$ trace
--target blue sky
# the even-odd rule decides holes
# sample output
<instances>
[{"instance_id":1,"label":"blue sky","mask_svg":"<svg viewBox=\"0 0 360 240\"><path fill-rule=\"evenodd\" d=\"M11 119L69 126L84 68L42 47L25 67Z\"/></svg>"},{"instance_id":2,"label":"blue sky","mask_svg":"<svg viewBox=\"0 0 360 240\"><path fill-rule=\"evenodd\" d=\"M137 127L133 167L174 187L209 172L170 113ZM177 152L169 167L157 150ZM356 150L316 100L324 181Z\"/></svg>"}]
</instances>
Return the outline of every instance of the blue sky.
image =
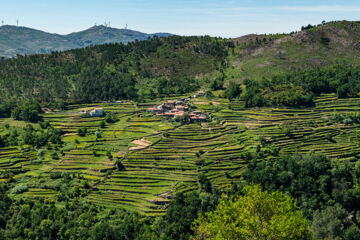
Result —
<instances>
[{"instance_id":1,"label":"blue sky","mask_svg":"<svg viewBox=\"0 0 360 240\"><path fill-rule=\"evenodd\" d=\"M131 0L0 0L0 20L13 26L19 18L19 25L38 29L54 33L66 34L72 32L86 29L96 24L101 24L109 20L112 27L123 28L127 23L129 28L149 33L158 32L168 32L183 35L205 35L228 37L236 37L251 33L272 33L289 32L300 29L302 25L319 23L323 20L360 20L360 1L350 0L311 0L280 0L276 1L270 0L216 0Z\"/></svg>"}]
</instances>

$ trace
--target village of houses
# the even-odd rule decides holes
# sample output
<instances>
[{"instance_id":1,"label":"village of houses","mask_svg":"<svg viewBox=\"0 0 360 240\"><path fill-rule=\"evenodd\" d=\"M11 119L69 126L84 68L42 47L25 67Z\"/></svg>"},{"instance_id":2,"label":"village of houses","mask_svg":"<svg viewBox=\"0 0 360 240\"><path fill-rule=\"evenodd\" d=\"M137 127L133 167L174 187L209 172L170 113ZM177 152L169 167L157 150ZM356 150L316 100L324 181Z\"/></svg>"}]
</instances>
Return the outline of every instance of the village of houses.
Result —
<instances>
[{"instance_id":1,"label":"village of houses","mask_svg":"<svg viewBox=\"0 0 360 240\"><path fill-rule=\"evenodd\" d=\"M203 113L199 110L196 110L189 112L189 108L186 102L190 100L192 97L184 98L176 100L169 100L155 107L146 109L146 112L151 113L157 116L164 116L170 119L174 119L178 117L182 117L186 114L188 114L190 121L195 122L207 121L209 117L207 114ZM83 114L88 113L92 117L101 117L105 115L103 108L95 108L90 111L83 110L79 112ZM204 96L204 91L199 91L193 97L195 98L199 97Z\"/></svg>"},{"instance_id":2,"label":"village of houses","mask_svg":"<svg viewBox=\"0 0 360 240\"><path fill-rule=\"evenodd\" d=\"M158 106L152 108L148 108L147 111L148 113L152 113L156 115L157 116L164 116L169 118L169 119L173 118L182 117L186 114L190 115L189 116L189 119L193 122L207 121L209 117L207 114L201 112L201 111L197 110L189 112L189 108L186 103L188 101L192 98L190 97L186 98L182 98L177 100L169 100L165 102ZM200 91L193 97L199 97L204 95L204 91Z\"/></svg>"}]
</instances>

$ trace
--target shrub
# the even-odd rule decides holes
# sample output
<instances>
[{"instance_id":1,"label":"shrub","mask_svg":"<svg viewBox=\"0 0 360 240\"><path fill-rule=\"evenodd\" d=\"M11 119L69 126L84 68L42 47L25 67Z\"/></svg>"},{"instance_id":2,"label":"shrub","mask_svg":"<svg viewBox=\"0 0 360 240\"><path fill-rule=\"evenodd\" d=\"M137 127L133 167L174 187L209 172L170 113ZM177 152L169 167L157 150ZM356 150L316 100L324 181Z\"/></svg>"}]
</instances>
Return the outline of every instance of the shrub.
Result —
<instances>
[{"instance_id":1,"label":"shrub","mask_svg":"<svg viewBox=\"0 0 360 240\"><path fill-rule=\"evenodd\" d=\"M81 137L82 137L86 136L87 132L87 128L79 128L77 131L78 135Z\"/></svg>"},{"instance_id":2,"label":"shrub","mask_svg":"<svg viewBox=\"0 0 360 240\"><path fill-rule=\"evenodd\" d=\"M117 159L115 163L115 168L116 166L117 170L121 171L125 170L125 167L120 159Z\"/></svg>"},{"instance_id":3,"label":"shrub","mask_svg":"<svg viewBox=\"0 0 360 240\"><path fill-rule=\"evenodd\" d=\"M224 93L226 98L228 98L230 100L234 99L239 97L242 92L241 87L240 89L240 84L236 83L232 81L229 84L229 85L226 89Z\"/></svg>"},{"instance_id":4,"label":"shrub","mask_svg":"<svg viewBox=\"0 0 360 240\"><path fill-rule=\"evenodd\" d=\"M96 131L95 134L96 138L102 138L102 135L100 131Z\"/></svg>"},{"instance_id":5,"label":"shrub","mask_svg":"<svg viewBox=\"0 0 360 240\"><path fill-rule=\"evenodd\" d=\"M107 113L105 117L105 121L108 123L114 123L118 121L119 120L117 116L115 114L111 113Z\"/></svg>"},{"instance_id":6,"label":"shrub","mask_svg":"<svg viewBox=\"0 0 360 240\"><path fill-rule=\"evenodd\" d=\"M80 115L80 117L85 118L90 118L91 117L90 113L84 113Z\"/></svg>"},{"instance_id":7,"label":"shrub","mask_svg":"<svg viewBox=\"0 0 360 240\"><path fill-rule=\"evenodd\" d=\"M24 102L19 106L12 111L12 117L16 120L21 120L31 122L37 122L40 120L40 116L38 115L41 111L40 105L37 102L27 101L25 102Z\"/></svg>"},{"instance_id":8,"label":"shrub","mask_svg":"<svg viewBox=\"0 0 360 240\"><path fill-rule=\"evenodd\" d=\"M10 190L10 193L13 194L18 194L28 191L28 186L24 185L18 185L16 186Z\"/></svg>"}]
</instances>

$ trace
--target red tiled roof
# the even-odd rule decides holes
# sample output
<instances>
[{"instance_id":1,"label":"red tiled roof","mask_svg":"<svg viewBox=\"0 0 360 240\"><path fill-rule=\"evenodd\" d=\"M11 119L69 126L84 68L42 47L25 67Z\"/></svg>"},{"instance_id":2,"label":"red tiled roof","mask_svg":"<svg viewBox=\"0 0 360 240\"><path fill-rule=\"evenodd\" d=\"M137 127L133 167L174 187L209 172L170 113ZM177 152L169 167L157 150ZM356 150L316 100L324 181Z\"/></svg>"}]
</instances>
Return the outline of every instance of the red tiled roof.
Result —
<instances>
[{"instance_id":1,"label":"red tiled roof","mask_svg":"<svg viewBox=\"0 0 360 240\"><path fill-rule=\"evenodd\" d=\"M180 111L174 114L176 116L182 116L186 113L184 111Z\"/></svg>"}]
</instances>

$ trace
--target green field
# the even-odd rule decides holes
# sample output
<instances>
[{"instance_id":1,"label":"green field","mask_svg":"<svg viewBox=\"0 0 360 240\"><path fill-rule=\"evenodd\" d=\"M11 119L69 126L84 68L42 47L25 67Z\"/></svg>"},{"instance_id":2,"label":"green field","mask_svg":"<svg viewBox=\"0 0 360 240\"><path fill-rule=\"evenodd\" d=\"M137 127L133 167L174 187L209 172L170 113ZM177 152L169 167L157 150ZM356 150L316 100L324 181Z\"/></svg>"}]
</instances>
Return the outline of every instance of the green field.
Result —
<instances>
[{"instance_id":1,"label":"green field","mask_svg":"<svg viewBox=\"0 0 360 240\"><path fill-rule=\"evenodd\" d=\"M74 187L88 188L83 198L90 202L110 208L119 208L134 209L148 215L155 215L164 212L166 205L176 192L199 189L199 175L204 174L218 189L223 190L230 188L233 182L242 182L241 174L253 153L261 154L263 159L273 158L280 154L307 153L312 151L321 152L333 159L340 161L354 161L360 157L360 130L356 124L342 124L332 120L333 113L346 113L360 111L360 99L338 99L333 93L317 97L313 108L244 108L244 103L216 97L210 100L204 98L192 99L191 105L211 115L212 121L204 123L193 123L184 125L145 113L146 108L159 104L163 100L159 99L140 104L130 102L71 105L67 111L43 113L42 118L64 131L63 144L60 149L51 144L42 148L45 154L41 162L37 160L37 149L25 145L20 147L8 147L0 149L0 160L1 182L10 182L14 181L18 184L27 184L29 190L15 197L54 199L61 189L60 180L55 174L68 173L79 180L73 182ZM113 112L120 119L115 123L106 123L105 128L98 128L103 118L82 118L79 111L83 109L90 109L101 106L105 112ZM25 123L8 119L0 119L1 134L6 134L6 123L13 127L24 127ZM80 128L85 128L89 131L86 136L80 137L76 131ZM120 171L114 166L116 161L121 161L126 169ZM100 131L101 137L94 136L96 131ZM59 155L53 158L55 152Z\"/></svg>"}]
</instances>

